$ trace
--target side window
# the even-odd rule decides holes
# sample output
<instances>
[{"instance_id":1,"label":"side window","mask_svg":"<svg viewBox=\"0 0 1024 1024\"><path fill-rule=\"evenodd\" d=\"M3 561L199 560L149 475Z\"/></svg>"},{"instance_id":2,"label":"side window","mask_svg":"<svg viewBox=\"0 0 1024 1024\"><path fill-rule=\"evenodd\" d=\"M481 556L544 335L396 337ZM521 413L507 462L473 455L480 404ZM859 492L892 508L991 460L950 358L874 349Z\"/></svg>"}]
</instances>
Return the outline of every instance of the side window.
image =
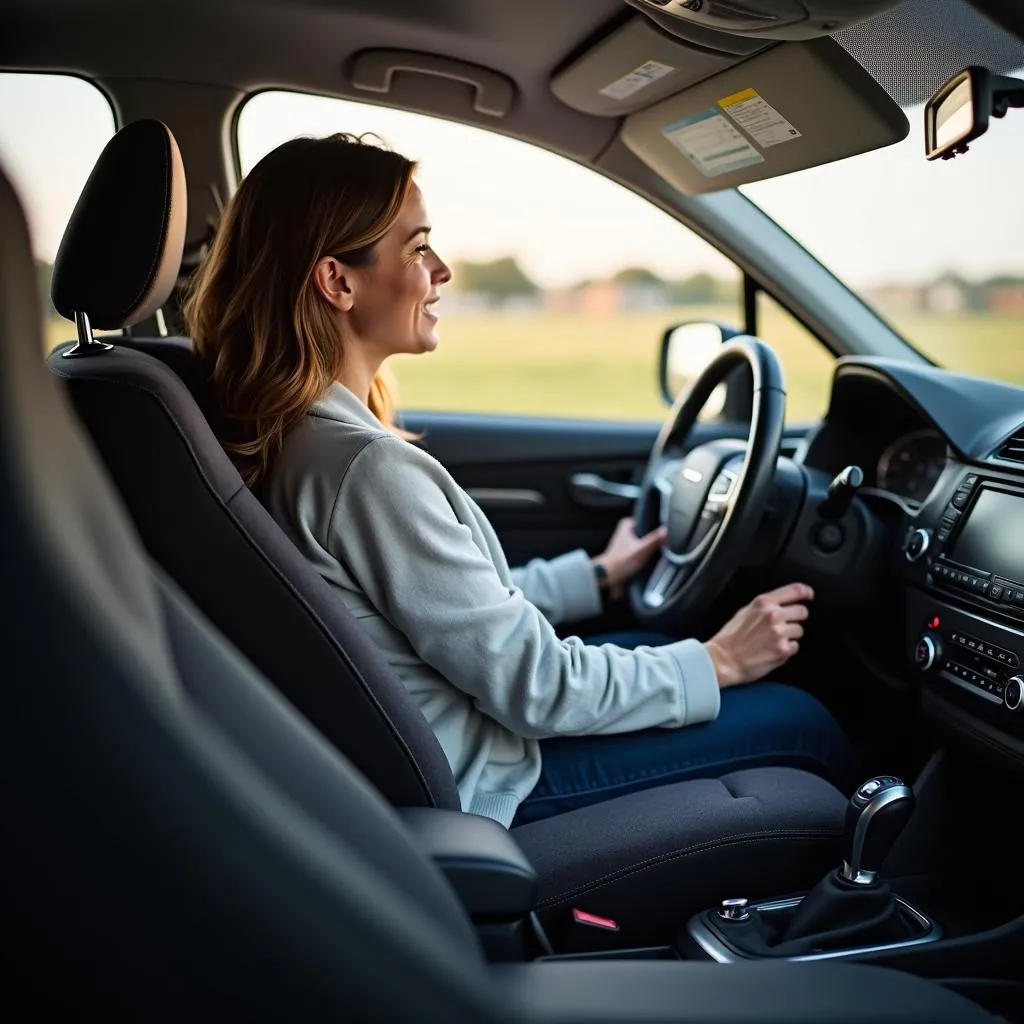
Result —
<instances>
[{"instance_id":1,"label":"side window","mask_svg":"<svg viewBox=\"0 0 1024 1024\"><path fill-rule=\"evenodd\" d=\"M0 162L12 181L27 214L37 269L37 278L46 327L46 349L73 336L74 327L54 312L48 290L53 261L71 212L101 150L115 132L115 119L107 98L95 87L79 77L55 74L0 73Z\"/></svg>"},{"instance_id":2,"label":"side window","mask_svg":"<svg viewBox=\"0 0 1024 1024\"><path fill-rule=\"evenodd\" d=\"M787 390L787 420L794 423L818 421L827 410L835 359L817 337L767 294L759 291L757 299L757 334L774 348L783 366Z\"/></svg>"},{"instance_id":3,"label":"side window","mask_svg":"<svg viewBox=\"0 0 1024 1024\"><path fill-rule=\"evenodd\" d=\"M419 164L418 177L433 225L432 244L453 269L453 279L441 295L440 348L430 355L392 359L401 405L408 409L659 420L666 411L659 393L657 359L662 333L676 322L711 318L739 326L743 322L739 270L705 241L643 199L593 171L531 145L480 129L420 115L336 99L269 91L252 97L239 113L237 142L243 174L272 148L297 134L372 133Z\"/></svg>"}]
</instances>

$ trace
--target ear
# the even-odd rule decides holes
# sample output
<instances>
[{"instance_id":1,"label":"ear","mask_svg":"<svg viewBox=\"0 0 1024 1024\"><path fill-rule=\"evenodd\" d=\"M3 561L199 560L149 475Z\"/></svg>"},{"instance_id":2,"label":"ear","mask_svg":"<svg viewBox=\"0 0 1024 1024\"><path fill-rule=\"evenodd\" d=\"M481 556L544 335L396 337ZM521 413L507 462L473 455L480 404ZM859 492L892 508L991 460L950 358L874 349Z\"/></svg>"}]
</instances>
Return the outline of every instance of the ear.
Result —
<instances>
[{"instance_id":1,"label":"ear","mask_svg":"<svg viewBox=\"0 0 1024 1024\"><path fill-rule=\"evenodd\" d=\"M340 312L347 312L352 309L354 298L351 280L346 267L333 257L326 257L317 262L313 271L313 279L316 287L324 299Z\"/></svg>"}]
</instances>

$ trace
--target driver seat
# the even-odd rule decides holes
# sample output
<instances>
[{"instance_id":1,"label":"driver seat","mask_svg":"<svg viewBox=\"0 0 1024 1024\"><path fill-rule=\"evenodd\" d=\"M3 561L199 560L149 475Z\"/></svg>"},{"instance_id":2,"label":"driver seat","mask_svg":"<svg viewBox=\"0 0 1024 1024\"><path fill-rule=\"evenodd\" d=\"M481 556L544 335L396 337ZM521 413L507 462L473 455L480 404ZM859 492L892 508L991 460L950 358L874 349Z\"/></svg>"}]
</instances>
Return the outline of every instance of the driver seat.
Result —
<instances>
[{"instance_id":1,"label":"driver seat","mask_svg":"<svg viewBox=\"0 0 1024 1024\"><path fill-rule=\"evenodd\" d=\"M167 300L180 264L185 222L185 174L174 138L163 123L145 119L122 128L104 149L79 199L58 252L53 277L53 302L61 313L79 324L80 344L61 346L48 356L49 369L61 378L154 560L308 721L361 771L394 806L460 809L454 778L432 731L391 668L326 582L306 562L243 482L221 447L203 410L213 414L201 368L186 338L92 340L90 326L110 330L138 323ZM562 949L574 948L573 906L617 920L623 945L662 943L687 915L740 891L750 898L806 889L837 860L847 799L826 781L802 770L781 767L754 769L654 788L518 827L512 831L541 879L538 912L553 941Z\"/></svg>"}]
</instances>

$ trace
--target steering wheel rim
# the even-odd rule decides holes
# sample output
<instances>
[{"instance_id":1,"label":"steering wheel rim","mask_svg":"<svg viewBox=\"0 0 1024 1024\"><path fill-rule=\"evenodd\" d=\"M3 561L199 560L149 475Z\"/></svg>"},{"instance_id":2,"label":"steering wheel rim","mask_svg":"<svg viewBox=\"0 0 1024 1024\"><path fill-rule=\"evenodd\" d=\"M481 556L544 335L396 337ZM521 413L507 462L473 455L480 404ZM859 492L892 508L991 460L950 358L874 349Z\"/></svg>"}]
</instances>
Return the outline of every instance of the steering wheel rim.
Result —
<instances>
[{"instance_id":1,"label":"steering wheel rim","mask_svg":"<svg viewBox=\"0 0 1024 1024\"><path fill-rule=\"evenodd\" d=\"M648 628L663 629L677 623L687 613L715 598L736 570L769 502L784 431L786 398L783 370L773 349L757 337L741 336L729 340L708 364L692 387L675 400L652 448L634 510L635 530L641 537L661 523L670 530L656 565L630 582L629 597L634 615ZM749 368L753 387L752 417L747 442L714 441L682 454L682 448L710 394L737 368L745 365Z\"/></svg>"}]
</instances>

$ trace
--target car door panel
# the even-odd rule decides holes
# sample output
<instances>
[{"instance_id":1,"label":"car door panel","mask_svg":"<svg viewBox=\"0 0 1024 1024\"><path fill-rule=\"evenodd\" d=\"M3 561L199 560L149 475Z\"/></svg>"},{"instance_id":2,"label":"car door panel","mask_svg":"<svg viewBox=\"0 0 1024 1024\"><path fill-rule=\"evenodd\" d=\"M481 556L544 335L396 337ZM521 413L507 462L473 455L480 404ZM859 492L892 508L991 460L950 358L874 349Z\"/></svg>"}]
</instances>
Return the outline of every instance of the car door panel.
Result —
<instances>
[{"instance_id":1,"label":"car door panel","mask_svg":"<svg viewBox=\"0 0 1024 1024\"><path fill-rule=\"evenodd\" d=\"M628 489L638 485L661 424L654 423L435 413L406 413L402 425L420 435L422 446L441 462L484 509L499 536L511 565L521 564L534 556L550 557L581 546L592 553L601 550L620 517L631 514L633 502ZM693 445L721 437L744 435L744 425L713 422L697 424L690 438ZM799 430L789 439L792 445L800 438Z\"/></svg>"}]
</instances>

